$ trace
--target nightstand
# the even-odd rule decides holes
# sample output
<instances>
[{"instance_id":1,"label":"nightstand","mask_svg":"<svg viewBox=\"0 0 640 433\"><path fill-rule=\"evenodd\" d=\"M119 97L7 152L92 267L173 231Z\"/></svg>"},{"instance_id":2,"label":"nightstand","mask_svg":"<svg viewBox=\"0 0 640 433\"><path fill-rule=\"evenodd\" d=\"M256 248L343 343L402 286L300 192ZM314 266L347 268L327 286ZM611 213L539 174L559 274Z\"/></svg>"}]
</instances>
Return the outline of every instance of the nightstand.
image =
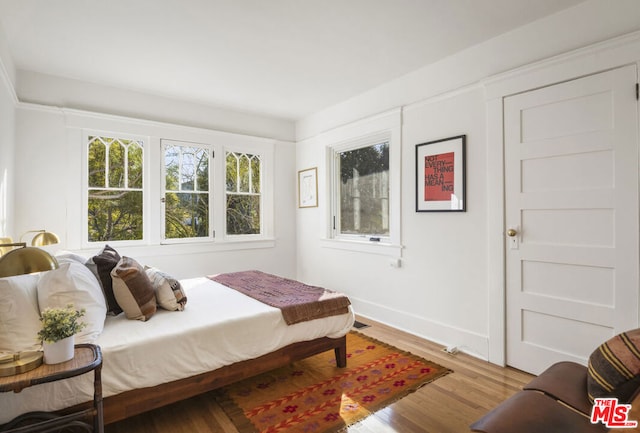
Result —
<instances>
[{"instance_id":1,"label":"nightstand","mask_svg":"<svg viewBox=\"0 0 640 433\"><path fill-rule=\"evenodd\" d=\"M3 426L2 433L44 432L55 431L64 427L78 427L85 431L91 431L95 433L104 433L103 422L102 389L101 377L102 359L100 347L92 344L80 344L75 346L74 359L63 363L50 365L44 364L30 371L6 377L0 377L0 392L19 392L25 388L45 383L63 380L94 371L94 394L93 407L75 412L62 415L45 412L32 412L21 415ZM93 418L93 426L86 422L89 418Z\"/></svg>"}]
</instances>

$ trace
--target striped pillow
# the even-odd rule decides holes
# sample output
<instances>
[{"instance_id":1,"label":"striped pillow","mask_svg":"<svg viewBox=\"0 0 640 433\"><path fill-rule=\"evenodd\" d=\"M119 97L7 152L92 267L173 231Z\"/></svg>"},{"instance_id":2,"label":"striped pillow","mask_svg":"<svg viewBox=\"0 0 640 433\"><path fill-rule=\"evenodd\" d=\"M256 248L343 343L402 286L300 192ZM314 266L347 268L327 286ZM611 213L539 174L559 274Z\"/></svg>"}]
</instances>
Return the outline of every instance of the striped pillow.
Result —
<instances>
[{"instance_id":1,"label":"striped pillow","mask_svg":"<svg viewBox=\"0 0 640 433\"><path fill-rule=\"evenodd\" d=\"M588 396L591 403L597 398L615 397L622 403L629 403L636 393L640 386L640 329L636 329L615 336L598 347L589 357L587 381Z\"/></svg>"},{"instance_id":2,"label":"striped pillow","mask_svg":"<svg viewBox=\"0 0 640 433\"><path fill-rule=\"evenodd\" d=\"M128 319L134 319L144 321L148 320L156 311L156 302L155 291L149 278L140 264L133 259L125 256L118 263L111 272L111 276L113 280L113 289L116 300L123 310Z\"/></svg>"}]
</instances>

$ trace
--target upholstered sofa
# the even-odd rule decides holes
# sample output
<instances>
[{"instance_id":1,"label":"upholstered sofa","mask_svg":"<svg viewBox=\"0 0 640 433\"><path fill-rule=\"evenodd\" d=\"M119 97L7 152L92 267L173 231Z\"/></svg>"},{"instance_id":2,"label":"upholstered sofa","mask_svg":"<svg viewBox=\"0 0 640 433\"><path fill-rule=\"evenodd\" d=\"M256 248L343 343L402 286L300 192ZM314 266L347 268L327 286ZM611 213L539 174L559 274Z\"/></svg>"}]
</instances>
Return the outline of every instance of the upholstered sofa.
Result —
<instances>
[{"instance_id":1,"label":"upholstered sofa","mask_svg":"<svg viewBox=\"0 0 640 433\"><path fill-rule=\"evenodd\" d=\"M572 362L561 362L554 364L529 383L520 391L502 403L470 426L473 432L494 433L592 433L606 432L610 429L602 422L592 423L591 418L594 399L601 398L617 398L619 404L630 404L640 392L640 329L617 335L600 346L589 357L588 367Z\"/></svg>"}]
</instances>

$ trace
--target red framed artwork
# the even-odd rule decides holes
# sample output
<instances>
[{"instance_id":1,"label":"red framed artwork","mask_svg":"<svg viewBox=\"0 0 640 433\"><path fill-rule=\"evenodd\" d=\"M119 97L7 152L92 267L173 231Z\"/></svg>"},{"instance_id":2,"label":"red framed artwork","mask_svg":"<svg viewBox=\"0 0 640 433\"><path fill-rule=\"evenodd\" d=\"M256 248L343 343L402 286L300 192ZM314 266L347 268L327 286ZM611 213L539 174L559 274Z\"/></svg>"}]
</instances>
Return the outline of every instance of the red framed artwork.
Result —
<instances>
[{"instance_id":1,"label":"red framed artwork","mask_svg":"<svg viewBox=\"0 0 640 433\"><path fill-rule=\"evenodd\" d=\"M454 137L432 141L416 145L416 212L441 211L456 211L461 212L466 211L465 194L465 156L466 134Z\"/></svg>"}]
</instances>

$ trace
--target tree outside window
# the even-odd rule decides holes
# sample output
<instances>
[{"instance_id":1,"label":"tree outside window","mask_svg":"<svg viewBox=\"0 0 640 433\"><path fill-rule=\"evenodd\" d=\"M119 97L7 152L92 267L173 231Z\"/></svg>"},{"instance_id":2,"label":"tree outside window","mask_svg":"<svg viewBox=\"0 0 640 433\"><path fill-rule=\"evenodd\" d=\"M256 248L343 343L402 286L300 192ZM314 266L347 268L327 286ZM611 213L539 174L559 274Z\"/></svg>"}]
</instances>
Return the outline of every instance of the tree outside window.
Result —
<instances>
[{"instance_id":1,"label":"tree outside window","mask_svg":"<svg viewBox=\"0 0 640 433\"><path fill-rule=\"evenodd\" d=\"M389 142L383 142L368 146L344 151L337 153L339 167L337 171L339 186L338 190L339 233L345 235L372 236L389 236Z\"/></svg>"},{"instance_id":2,"label":"tree outside window","mask_svg":"<svg viewBox=\"0 0 640 433\"><path fill-rule=\"evenodd\" d=\"M143 176L144 144L143 140L134 140L102 136L89 136L87 140L88 170L88 206L87 210L88 222L88 241L93 242L129 240L141 240L143 236Z\"/></svg>"},{"instance_id":3,"label":"tree outside window","mask_svg":"<svg viewBox=\"0 0 640 433\"><path fill-rule=\"evenodd\" d=\"M190 145L168 144L164 148L165 192L164 197L165 213L164 211L165 231L165 239L201 238L209 236L210 219L209 214L209 170L210 150L205 147Z\"/></svg>"},{"instance_id":4,"label":"tree outside window","mask_svg":"<svg viewBox=\"0 0 640 433\"><path fill-rule=\"evenodd\" d=\"M226 152L226 234L231 235L261 234L261 177L262 163L259 155L235 152Z\"/></svg>"}]
</instances>

